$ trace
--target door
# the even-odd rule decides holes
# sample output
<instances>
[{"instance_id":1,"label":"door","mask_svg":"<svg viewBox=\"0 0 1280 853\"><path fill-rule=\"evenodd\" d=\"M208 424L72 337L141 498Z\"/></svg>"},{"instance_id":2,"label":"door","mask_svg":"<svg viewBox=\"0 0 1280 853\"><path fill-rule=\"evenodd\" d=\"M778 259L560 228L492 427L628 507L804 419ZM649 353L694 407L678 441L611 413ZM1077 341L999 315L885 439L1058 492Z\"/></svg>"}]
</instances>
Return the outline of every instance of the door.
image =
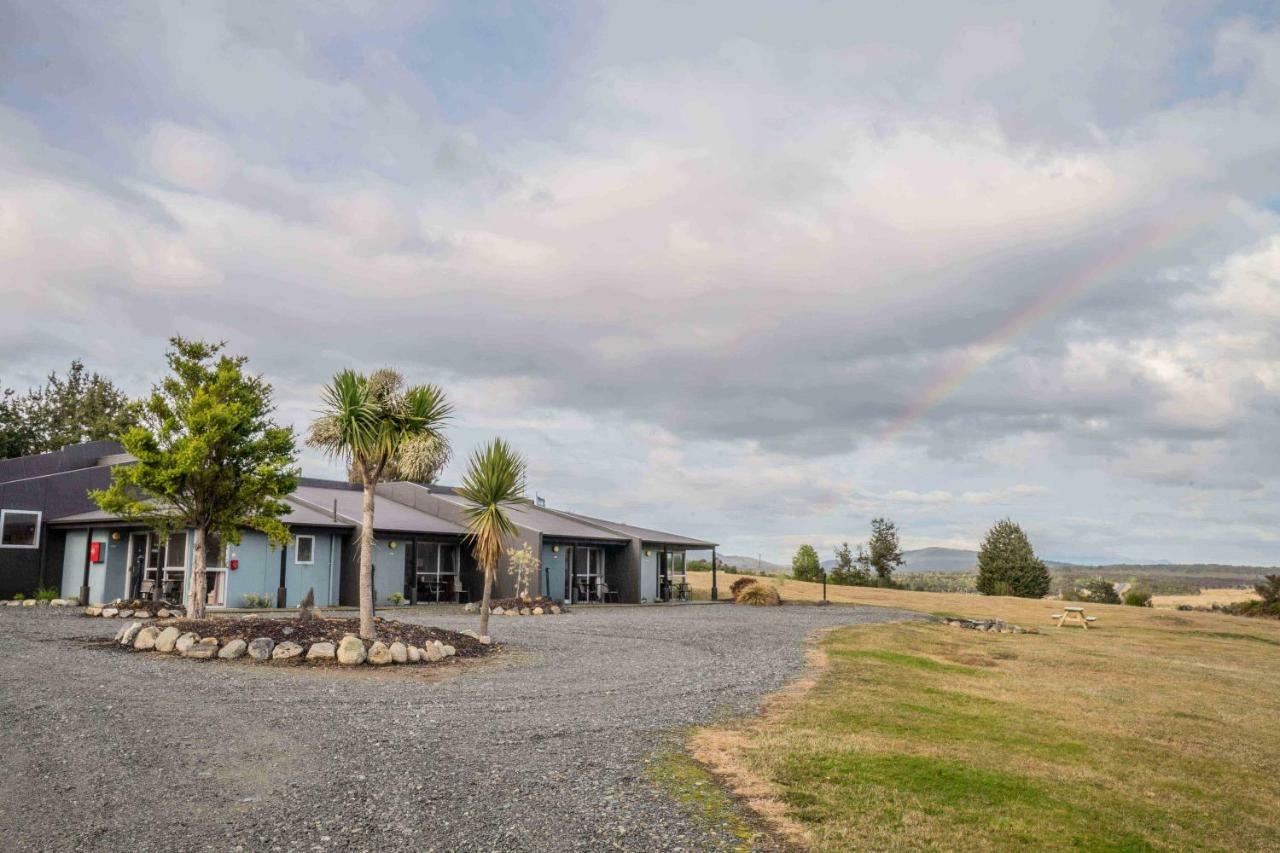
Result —
<instances>
[{"instance_id":1,"label":"door","mask_svg":"<svg viewBox=\"0 0 1280 853\"><path fill-rule=\"evenodd\" d=\"M141 583L146 569L149 549L149 533L130 533L129 543L128 561L124 597L132 599L140 598Z\"/></svg>"}]
</instances>

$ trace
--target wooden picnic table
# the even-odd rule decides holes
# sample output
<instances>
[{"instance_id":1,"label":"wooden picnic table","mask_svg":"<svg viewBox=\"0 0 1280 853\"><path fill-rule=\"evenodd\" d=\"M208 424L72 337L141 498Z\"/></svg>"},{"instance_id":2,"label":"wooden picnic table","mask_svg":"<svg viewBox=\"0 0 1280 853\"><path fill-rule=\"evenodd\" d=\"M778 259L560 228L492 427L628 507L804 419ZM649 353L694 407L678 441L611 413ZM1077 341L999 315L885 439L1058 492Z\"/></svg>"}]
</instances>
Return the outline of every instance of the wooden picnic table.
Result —
<instances>
[{"instance_id":1,"label":"wooden picnic table","mask_svg":"<svg viewBox=\"0 0 1280 853\"><path fill-rule=\"evenodd\" d=\"M1062 627L1068 624L1078 624L1087 630L1090 623L1096 621L1096 617L1086 616L1083 607L1079 606L1069 606L1063 608L1063 613L1055 613L1051 616L1055 621L1056 627Z\"/></svg>"}]
</instances>

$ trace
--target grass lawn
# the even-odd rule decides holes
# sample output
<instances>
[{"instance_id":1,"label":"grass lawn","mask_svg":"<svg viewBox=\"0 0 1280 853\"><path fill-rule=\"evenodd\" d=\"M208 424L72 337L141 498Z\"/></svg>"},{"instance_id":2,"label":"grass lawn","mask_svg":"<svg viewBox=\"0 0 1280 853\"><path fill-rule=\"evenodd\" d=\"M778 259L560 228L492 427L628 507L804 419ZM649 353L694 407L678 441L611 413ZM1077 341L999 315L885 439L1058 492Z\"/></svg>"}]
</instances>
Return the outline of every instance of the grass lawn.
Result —
<instances>
[{"instance_id":1,"label":"grass lawn","mask_svg":"<svg viewBox=\"0 0 1280 853\"><path fill-rule=\"evenodd\" d=\"M856 627L830 632L819 644L820 666L810 686L778 696L760 717L701 730L690 739L694 752L792 838L819 850L933 848L1144 850L1200 848L1274 851L1280 843L1280 621L1102 605L1086 607L1098 620L1096 629L1053 628L1048 621L1056 602L829 586L830 599L970 617L996 617L1042 630L1036 635L989 634L930 623ZM821 596L817 584L779 583L784 601ZM711 578L696 575L692 581L707 589ZM722 590L736 577L722 576Z\"/></svg>"}]
</instances>

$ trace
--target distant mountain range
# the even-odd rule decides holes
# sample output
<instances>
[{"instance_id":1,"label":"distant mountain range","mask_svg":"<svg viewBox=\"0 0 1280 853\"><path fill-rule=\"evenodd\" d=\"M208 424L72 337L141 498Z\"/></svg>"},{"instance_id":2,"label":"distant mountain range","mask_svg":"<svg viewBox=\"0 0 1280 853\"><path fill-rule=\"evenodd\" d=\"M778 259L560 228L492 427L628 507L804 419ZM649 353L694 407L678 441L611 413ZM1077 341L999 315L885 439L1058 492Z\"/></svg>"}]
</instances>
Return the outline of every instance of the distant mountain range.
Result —
<instances>
[{"instance_id":1,"label":"distant mountain range","mask_svg":"<svg viewBox=\"0 0 1280 853\"><path fill-rule=\"evenodd\" d=\"M1224 565L1220 564L1182 564L1160 561L1145 563L1135 561L1113 562L1073 562L1045 559L1046 564L1056 573L1069 572L1084 574L1146 573L1190 574L1217 573L1247 576L1275 572L1276 568L1268 567ZM929 547L903 551L905 563L898 571L911 572L976 572L978 551L938 547ZM723 555L718 558L723 566L772 573L790 572L790 566L743 556ZM833 558L821 562L823 568L830 569L837 564Z\"/></svg>"}]
</instances>

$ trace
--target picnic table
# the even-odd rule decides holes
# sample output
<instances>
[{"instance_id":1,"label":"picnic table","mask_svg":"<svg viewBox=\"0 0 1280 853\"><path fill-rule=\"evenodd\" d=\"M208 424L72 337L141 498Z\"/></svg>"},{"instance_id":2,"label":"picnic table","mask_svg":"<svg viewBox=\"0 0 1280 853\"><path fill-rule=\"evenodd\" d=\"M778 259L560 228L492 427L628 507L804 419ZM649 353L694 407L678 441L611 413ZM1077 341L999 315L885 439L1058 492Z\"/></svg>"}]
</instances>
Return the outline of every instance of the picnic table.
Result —
<instances>
[{"instance_id":1,"label":"picnic table","mask_svg":"<svg viewBox=\"0 0 1280 853\"><path fill-rule=\"evenodd\" d=\"M1055 613L1050 616L1055 620L1056 627L1062 627L1068 624L1077 624L1088 630L1089 624L1096 621L1096 617L1086 616L1083 607L1077 606L1063 607L1063 613Z\"/></svg>"}]
</instances>

